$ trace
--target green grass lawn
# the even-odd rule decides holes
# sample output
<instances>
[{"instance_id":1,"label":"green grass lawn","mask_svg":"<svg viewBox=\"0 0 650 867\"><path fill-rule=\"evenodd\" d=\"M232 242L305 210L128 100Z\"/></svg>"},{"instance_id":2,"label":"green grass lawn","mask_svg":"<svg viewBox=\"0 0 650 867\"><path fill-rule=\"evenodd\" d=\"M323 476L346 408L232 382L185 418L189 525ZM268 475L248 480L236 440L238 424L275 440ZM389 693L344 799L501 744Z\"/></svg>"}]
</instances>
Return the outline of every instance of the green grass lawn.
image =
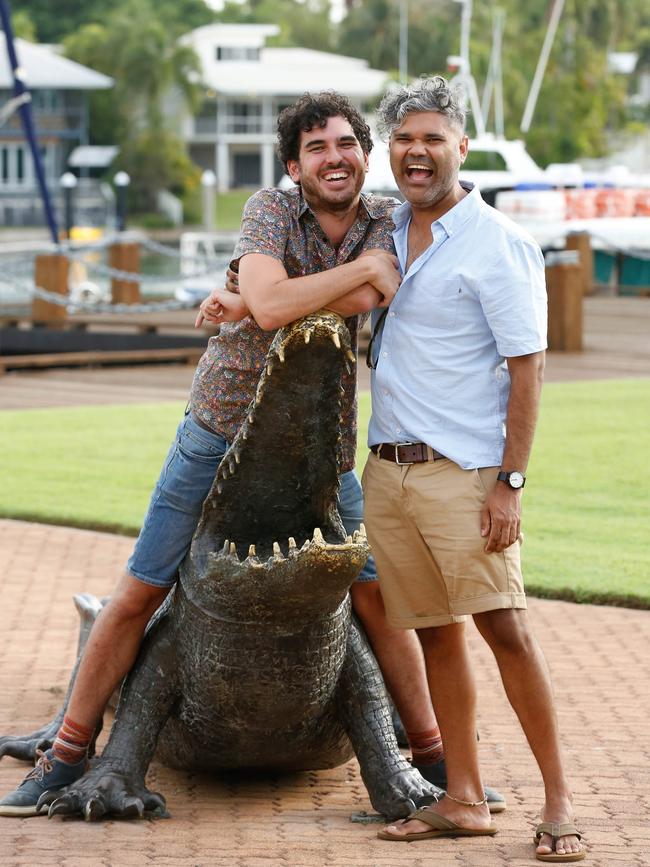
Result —
<instances>
[{"instance_id":1,"label":"green grass lawn","mask_svg":"<svg viewBox=\"0 0 650 867\"><path fill-rule=\"evenodd\" d=\"M528 590L536 595L650 607L650 508L648 500L648 455L650 451L650 379L552 384L545 387L540 423L524 496L524 567ZM0 492L0 516L137 533L163 459L183 410L182 403L166 403L153 405L94 407L0 412L0 447L3 453ZM370 395L362 394L360 404L360 443L364 444ZM359 470L366 458L365 445L359 446Z\"/></svg>"}]
</instances>

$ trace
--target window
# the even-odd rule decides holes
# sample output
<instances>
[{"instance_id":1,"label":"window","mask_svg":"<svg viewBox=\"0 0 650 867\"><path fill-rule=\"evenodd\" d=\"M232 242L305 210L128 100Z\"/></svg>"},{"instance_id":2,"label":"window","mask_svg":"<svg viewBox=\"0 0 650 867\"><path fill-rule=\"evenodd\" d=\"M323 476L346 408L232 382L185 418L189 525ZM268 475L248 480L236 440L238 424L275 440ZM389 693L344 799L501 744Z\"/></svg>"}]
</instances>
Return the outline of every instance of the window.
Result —
<instances>
[{"instance_id":1,"label":"window","mask_svg":"<svg viewBox=\"0 0 650 867\"><path fill-rule=\"evenodd\" d=\"M236 46L216 46L216 61L259 61L260 49L256 47Z\"/></svg>"}]
</instances>

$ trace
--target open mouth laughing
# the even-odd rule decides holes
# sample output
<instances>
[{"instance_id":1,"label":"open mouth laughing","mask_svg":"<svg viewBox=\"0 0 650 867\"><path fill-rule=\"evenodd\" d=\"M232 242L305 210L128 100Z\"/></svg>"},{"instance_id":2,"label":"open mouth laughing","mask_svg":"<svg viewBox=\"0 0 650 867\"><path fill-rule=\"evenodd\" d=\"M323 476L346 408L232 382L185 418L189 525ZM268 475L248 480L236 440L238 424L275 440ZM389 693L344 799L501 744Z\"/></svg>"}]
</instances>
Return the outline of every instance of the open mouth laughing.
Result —
<instances>
[{"instance_id":1,"label":"open mouth laughing","mask_svg":"<svg viewBox=\"0 0 650 867\"><path fill-rule=\"evenodd\" d=\"M405 168L405 173L408 178L413 181L423 180L427 180L433 176L435 170L431 166L425 163L410 163Z\"/></svg>"}]
</instances>

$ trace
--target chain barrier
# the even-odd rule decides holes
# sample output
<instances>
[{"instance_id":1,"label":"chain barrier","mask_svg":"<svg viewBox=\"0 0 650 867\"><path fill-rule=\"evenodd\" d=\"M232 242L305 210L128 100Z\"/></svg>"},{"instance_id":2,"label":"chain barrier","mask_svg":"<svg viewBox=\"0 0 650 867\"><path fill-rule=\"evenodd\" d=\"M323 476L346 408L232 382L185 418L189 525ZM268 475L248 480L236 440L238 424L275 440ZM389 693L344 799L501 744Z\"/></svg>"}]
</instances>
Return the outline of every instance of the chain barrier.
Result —
<instances>
[{"instance_id":1,"label":"chain barrier","mask_svg":"<svg viewBox=\"0 0 650 867\"><path fill-rule=\"evenodd\" d=\"M50 292L34 284L18 280L14 275L7 275L0 269L0 280L10 278L5 282L16 284L31 297L35 297L53 304L64 307L70 312L133 314L157 312L174 311L193 308L197 306L196 301L184 301L173 299L165 301L136 304L101 302L85 302L81 300L71 300L70 296Z\"/></svg>"},{"instance_id":2,"label":"chain barrier","mask_svg":"<svg viewBox=\"0 0 650 867\"><path fill-rule=\"evenodd\" d=\"M178 274L170 276L146 274L118 269L95 262L88 262L83 255L68 251L64 254L69 260L80 262L90 271L94 271L103 276L127 282L154 285L172 285L198 278L206 277L215 273L215 268L207 267L203 270L185 274Z\"/></svg>"}]
</instances>

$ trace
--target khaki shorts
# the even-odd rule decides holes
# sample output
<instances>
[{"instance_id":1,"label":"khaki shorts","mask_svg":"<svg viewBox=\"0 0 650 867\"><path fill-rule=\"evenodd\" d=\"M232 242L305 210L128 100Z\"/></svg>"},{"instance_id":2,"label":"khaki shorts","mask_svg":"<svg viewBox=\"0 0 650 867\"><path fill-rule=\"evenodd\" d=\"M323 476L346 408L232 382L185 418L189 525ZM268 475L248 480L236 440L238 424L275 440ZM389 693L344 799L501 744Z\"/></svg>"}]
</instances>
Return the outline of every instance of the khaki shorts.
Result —
<instances>
[{"instance_id":1,"label":"khaki shorts","mask_svg":"<svg viewBox=\"0 0 650 867\"><path fill-rule=\"evenodd\" d=\"M389 623L397 628L424 628L462 622L468 615L505 608L526 608L520 561L520 543L516 542L503 552L485 554L486 539L480 533L481 510L488 492L495 485L498 466L465 471L449 459L404 466L383 460L370 453L362 478L365 500L364 518L372 551L374 555Z\"/></svg>"}]
</instances>

